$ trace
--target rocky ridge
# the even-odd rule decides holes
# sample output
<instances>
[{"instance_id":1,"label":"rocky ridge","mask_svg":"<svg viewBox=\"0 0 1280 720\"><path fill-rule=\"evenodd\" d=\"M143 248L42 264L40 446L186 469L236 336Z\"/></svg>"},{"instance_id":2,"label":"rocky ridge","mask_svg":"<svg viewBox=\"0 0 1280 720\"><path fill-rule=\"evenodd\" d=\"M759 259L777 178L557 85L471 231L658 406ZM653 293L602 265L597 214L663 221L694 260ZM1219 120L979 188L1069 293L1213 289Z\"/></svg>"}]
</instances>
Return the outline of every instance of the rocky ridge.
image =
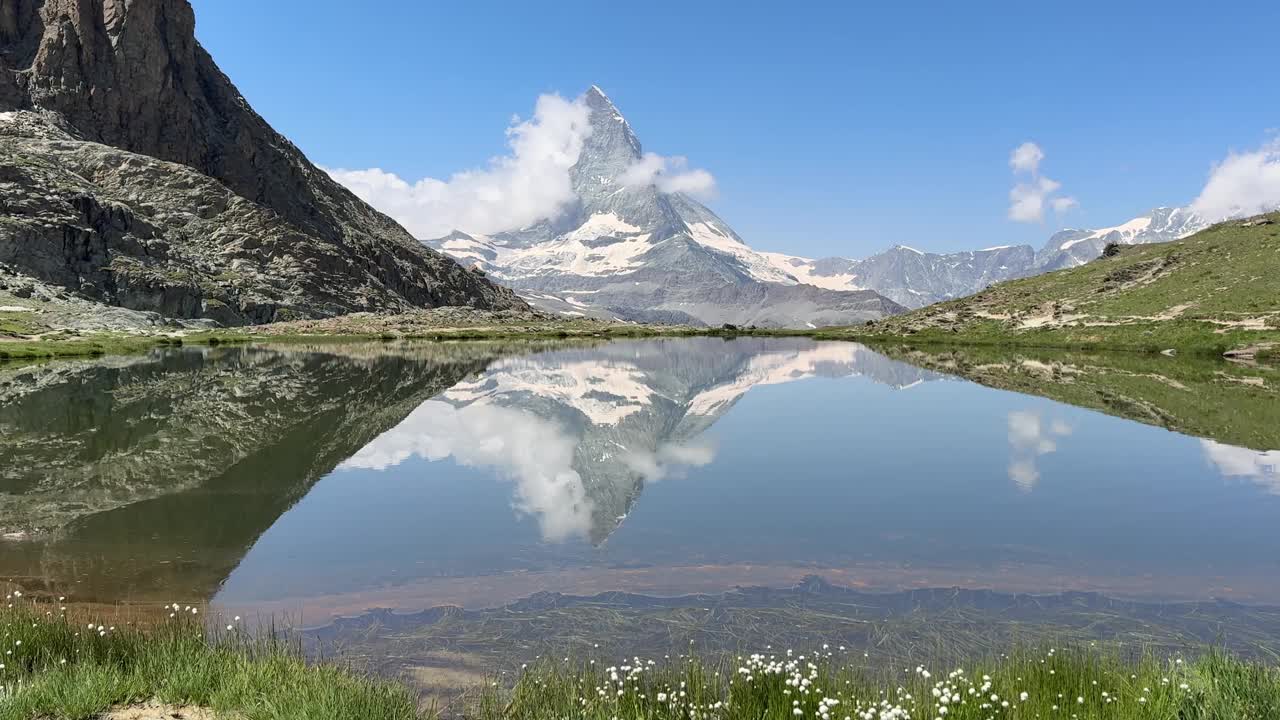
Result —
<instances>
[{"instance_id":1,"label":"rocky ridge","mask_svg":"<svg viewBox=\"0 0 1280 720\"><path fill-rule=\"evenodd\" d=\"M457 305L500 310L524 306L515 295L417 243L405 230L334 182L253 110L194 37L194 14L187 0L15 0L0 10L0 262L99 302L182 318L211 318L227 326L342 313Z\"/></svg>"}]
</instances>

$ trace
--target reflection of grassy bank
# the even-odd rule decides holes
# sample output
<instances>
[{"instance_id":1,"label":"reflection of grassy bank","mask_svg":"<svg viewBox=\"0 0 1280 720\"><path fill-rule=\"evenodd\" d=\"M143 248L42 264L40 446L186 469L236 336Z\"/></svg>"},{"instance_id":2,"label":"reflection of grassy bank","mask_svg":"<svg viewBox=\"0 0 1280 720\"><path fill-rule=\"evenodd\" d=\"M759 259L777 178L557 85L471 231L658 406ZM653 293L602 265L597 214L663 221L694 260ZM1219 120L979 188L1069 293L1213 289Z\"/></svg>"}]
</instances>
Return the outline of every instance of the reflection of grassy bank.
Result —
<instances>
[{"instance_id":1,"label":"reflection of grassy bank","mask_svg":"<svg viewBox=\"0 0 1280 720\"><path fill-rule=\"evenodd\" d=\"M235 629L214 634L206 631L200 616L176 607L173 618L143 631L132 627L92 626L67 620L56 606L31 605L21 598L10 598L14 606L0 611L0 636L6 652L0 659L0 720L31 720L38 718L74 720L96 718L109 709L154 701L178 707L208 708L222 716L250 719L263 718L403 720L419 717L412 692L392 683L370 679L333 665L307 665L290 646L270 640L251 640Z\"/></svg>"},{"instance_id":2,"label":"reflection of grassy bank","mask_svg":"<svg viewBox=\"0 0 1280 720\"><path fill-rule=\"evenodd\" d=\"M1184 433L1237 446L1266 450L1280 449L1280 369L1192 358L1153 357L1119 353L1110 354L987 347L945 347L928 345L872 344L873 349L895 359L940 372L956 375L995 388L1033 394Z\"/></svg>"},{"instance_id":3,"label":"reflection of grassy bank","mask_svg":"<svg viewBox=\"0 0 1280 720\"><path fill-rule=\"evenodd\" d=\"M838 340L853 340L874 344L904 343L917 346L1015 348L1111 352L1120 351L1149 354L1175 349L1181 353L1206 357L1220 357L1228 351L1262 345L1259 358L1272 357L1276 347L1280 347L1280 330L1224 329L1200 320L1137 321L1115 326L1065 326L1038 328L1012 332L999 321L973 321L954 330L944 327L927 327L905 330L894 319L881 324L814 331L808 334L817 339Z\"/></svg>"}]
</instances>

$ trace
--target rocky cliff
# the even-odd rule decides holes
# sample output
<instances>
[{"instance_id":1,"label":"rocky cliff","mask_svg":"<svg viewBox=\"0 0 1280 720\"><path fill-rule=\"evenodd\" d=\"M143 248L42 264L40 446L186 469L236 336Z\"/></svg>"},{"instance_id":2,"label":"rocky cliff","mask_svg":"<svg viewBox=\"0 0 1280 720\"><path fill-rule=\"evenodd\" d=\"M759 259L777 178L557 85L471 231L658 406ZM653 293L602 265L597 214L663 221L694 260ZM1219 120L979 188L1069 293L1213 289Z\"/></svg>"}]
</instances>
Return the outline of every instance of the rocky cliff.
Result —
<instances>
[{"instance_id":1,"label":"rocky cliff","mask_svg":"<svg viewBox=\"0 0 1280 720\"><path fill-rule=\"evenodd\" d=\"M514 295L416 242L405 230L331 180L253 110L194 37L194 14L187 0L5 0L0 17L0 261L104 302L182 317L210 317L230 325L361 311L452 305L502 309L524 305Z\"/></svg>"}]
</instances>

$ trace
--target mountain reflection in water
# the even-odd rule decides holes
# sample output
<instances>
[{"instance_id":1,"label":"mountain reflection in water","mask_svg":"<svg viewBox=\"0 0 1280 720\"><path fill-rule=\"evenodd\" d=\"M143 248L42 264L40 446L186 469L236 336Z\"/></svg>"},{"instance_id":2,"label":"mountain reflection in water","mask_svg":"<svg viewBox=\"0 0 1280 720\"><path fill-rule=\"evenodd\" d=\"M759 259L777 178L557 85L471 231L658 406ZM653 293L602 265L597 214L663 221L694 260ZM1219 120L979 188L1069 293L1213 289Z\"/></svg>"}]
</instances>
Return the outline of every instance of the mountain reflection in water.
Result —
<instances>
[{"instance_id":1,"label":"mountain reflection in water","mask_svg":"<svg viewBox=\"0 0 1280 720\"><path fill-rule=\"evenodd\" d=\"M625 518L646 483L712 463L717 448L704 434L752 388L820 377L863 376L899 388L943 377L885 358L855 344L816 344L808 340L696 339L622 344L587 350L570 350L498 361L477 379L461 383L413 411L400 425L380 436L339 467L387 470L413 457L434 461L450 458L461 465L489 469L514 482L516 511L536 517L545 540L555 542L581 536L599 545Z\"/></svg>"},{"instance_id":2,"label":"mountain reflection in water","mask_svg":"<svg viewBox=\"0 0 1280 720\"><path fill-rule=\"evenodd\" d=\"M486 608L545 590L590 594L617 589L666 594L721 591L739 585L787 585L816 572L839 584L881 590L957 586L1018 591L1095 590L1120 596L1280 602L1278 453L1229 445L1219 436L1198 439L1065 404L974 384L851 344L776 338L693 338L560 346L400 343L346 346L185 349L132 358L0 368L0 575L86 600L204 600L270 611L307 605L325 612L355 612L373 605L412 609L447 603ZM1232 423L1229 437L1269 437Z\"/></svg>"}]
</instances>

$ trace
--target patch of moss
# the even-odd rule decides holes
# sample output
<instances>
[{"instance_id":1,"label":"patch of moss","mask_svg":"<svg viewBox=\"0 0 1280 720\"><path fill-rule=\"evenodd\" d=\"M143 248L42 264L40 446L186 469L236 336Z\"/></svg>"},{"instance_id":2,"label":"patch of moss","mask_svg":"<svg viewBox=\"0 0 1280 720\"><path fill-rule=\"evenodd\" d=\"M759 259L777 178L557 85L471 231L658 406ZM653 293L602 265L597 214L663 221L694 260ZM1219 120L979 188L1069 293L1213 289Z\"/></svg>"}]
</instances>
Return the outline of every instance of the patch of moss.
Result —
<instances>
[{"instance_id":1,"label":"patch of moss","mask_svg":"<svg viewBox=\"0 0 1280 720\"><path fill-rule=\"evenodd\" d=\"M29 312L0 312L0 336L21 336L33 334L43 329L35 320L37 314Z\"/></svg>"}]
</instances>

